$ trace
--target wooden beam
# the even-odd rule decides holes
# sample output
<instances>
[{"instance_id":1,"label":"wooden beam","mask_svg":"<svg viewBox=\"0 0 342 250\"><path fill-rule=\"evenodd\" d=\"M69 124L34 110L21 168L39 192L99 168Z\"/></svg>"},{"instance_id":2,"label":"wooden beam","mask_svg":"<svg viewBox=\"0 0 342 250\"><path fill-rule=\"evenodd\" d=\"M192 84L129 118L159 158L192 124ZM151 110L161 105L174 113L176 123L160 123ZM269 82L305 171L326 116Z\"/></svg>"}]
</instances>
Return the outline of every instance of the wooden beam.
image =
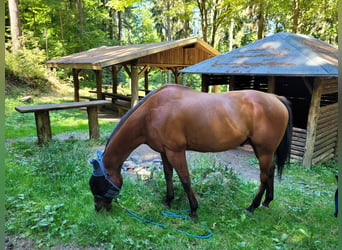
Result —
<instances>
[{"instance_id":1,"label":"wooden beam","mask_svg":"<svg viewBox=\"0 0 342 250\"><path fill-rule=\"evenodd\" d=\"M130 69L131 75L131 91L132 95L131 100L131 107L133 107L138 103L139 99L138 88L139 90L138 85L139 77L138 66L132 65L131 66L131 71Z\"/></svg>"},{"instance_id":2,"label":"wooden beam","mask_svg":"<svg viewBox=\"0 0 342 250\"><path fill-rule=\"evenodd\" d=\"M178 68L171 68L172 73L173 72L175 80L175 83L178 84L180 83L180 77L179 79L180 75Z\"/></svg>"},{"instance_id":3,"label":"wooden beam","mask_svg":"<svg viewBox=\"0 0 342 250\"><path fill-rule=\"evenodd\" d=\"M139 78L148 68L148 65L144 65L141 69L138 74Z\"/></svg>"},{"instance_id":4,"label":"wooden beam","mask_svg":"<svg viewBox=\"0 0 342 250\"><path fill-rule=\"evenodd\" d=\"M74 101L77 102L79 101L79 80L78 76L80 71L82 70L73 68L72 70L73 74L74 91Z\"/></svg>"},{"instance_id":5,"label":"wooden beam","mask_svg":"<svg viewBox=\"0 0 342 250\"><path fill-rule=\"evenodd\" d=\"M131 69L125 64L123 65L124 69L129 76L130 78L131 76Z\"/></svg>"},{"instance_id":6,"label":"wooden beam","mask_svg":"<svg viewBox=\"0 0 342 250\"><path fill-rule=\"evenodd\" d=\"M307 128L305 151L303 158L303 166L311 166L312 164L313 155L316 136L317 123L319 115L321 98L322 94L323 85L319 78L315 78L312 93L311 100L308 117Z\"/></svg>"}]
</instances>

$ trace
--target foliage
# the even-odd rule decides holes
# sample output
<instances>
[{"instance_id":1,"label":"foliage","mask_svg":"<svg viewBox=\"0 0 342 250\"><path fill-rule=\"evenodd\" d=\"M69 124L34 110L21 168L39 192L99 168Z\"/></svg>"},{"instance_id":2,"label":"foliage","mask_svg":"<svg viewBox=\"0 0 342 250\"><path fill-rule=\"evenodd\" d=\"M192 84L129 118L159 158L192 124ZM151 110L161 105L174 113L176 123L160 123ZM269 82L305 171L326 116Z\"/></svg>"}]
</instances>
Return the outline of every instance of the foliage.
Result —
<instances>
[{"instance_id":1,"label":"foliage","mask_svg":"<svg viewBox=\"0 0 342 250\"><path fill-rule=\"evenodd\" d=\"M276 32L293 30L294 1L285 2L280 0L272 1L256 0L252 1L210 0L179 0L175 1L165 0L161 1L147 0L142 1L130 0L123 1L105 0L98 1L92 0L51 0L47 1L39 0L21 0L19 5L21 14L22 28L25 34L31 34L39 40L39 47L45 51L47 59L73 53L103 45L152 42L157 41L164 41L168 39L178 39L198 35L223 52L229 48L228 44L233 43L235 48L245 45L245 41L255 41L257 32L257 25L263 21L263 35ZM298 33L310 35L333 44L337 44L337 0L315 1L304 0L299 2ZM6 25L9 25L8 12L6 8Z\"/></svg>"},{"instance_id":2,"label":"foliage","mask_svg":"<svg viewBox=\"0 0 342 250\"><path fill-rule=\"evenodd\" d=\"M45 59L44 52L37 47L32 48L34 49L29 49L25 48L21 50L18 50L12 53L8 52L8 50L5 51L5 72L8 77L15 77L20 79L33 87L36 87L46 82L48 77L47 72L43 65L44 59Z\"/></svg>"},{"instance_id":3,"label":"foliage","mask_svg":"<svg viewBox=\"0 0 342 250\"><path fill-rule=\"evenodd\" d=\"M192 238L172 230L144 223L135 219L115 204L110 212L95 213L88 181L92 171L87 160L95 156L96 149L103 147L113 128L113 123L101 124L101 141L83 140L75 137L64 140L55 140L46 146L39 146L34 143L36 138L26 136L35 132L33 114L20 114L21 118L15 115L14 106L18 104L15 100L6 98L6 145L7 155L5 163L6 173L5 198L6 220L5 228L6 234L33 240L35 248L45 248L69 246L74 248L133 249L261 249L336 249L338 236L337 221L333 216L333 197L336 187L335 175L338 166L334 161L311 168L304 168L294 163L287 167L283 176L283 182L275 182L275 198L270 209L257 209L252 216L244 214L242 210L250 204L259 182L243 179L230 170L230 164L217 161L209 154L190 153L188 158L193 186L196 191L199 203L199 221L186 221L164 217L161 212L164 208L161 202L165 194L165 183L163 173L159 171L155 172L152 177L146 180L133 180L124 174L124 184L119 199L121 204L148 219L197 234L206 234L210 229L214 236L205 240ZM53 118L58 127L67 126L69 132L79 132L87 134L88 130L69 117L77 116L77 120L83 120L84 113L78 111L69 115L62 113ZM175 200L172 206L172 211L188 209L188 202L177 176L175 176ZM27 123L29 128L26 132L21 132Z\"/></svg>"}]
</instances>

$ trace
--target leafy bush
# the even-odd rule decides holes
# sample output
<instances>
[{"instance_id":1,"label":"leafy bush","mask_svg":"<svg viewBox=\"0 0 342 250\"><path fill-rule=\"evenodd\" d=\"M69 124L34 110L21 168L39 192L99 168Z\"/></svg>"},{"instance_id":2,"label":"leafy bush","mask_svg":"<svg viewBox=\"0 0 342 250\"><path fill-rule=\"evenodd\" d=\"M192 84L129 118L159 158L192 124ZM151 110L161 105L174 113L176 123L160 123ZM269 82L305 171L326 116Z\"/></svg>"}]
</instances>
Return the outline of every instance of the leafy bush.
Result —
<instances>
[{"instance_id":1,"label":"leafy bush","mask_svg":"<svg viewBox=\"0 0 342 250\"><path fill-rule=\"evenodd\" d=\"M43 51L36 47L31 50L26 48L12 52L12 53L6 50L5 55L5 71L7 76L14 76L20 79L31 86L36 87L46 82L48 77L46 71L44 67L44 63L45 57Z\"/></svg>"},{"instance_id":2,"label":"leafy bush","mask_svg":"<svg viewBox=\"0 0 342 250\"><path fill-rule=\"evenodd\" d=\"M53 88L57 90L61 88L61 84L60 80L56 77L54 73L46 68L44 64L46 59L45 52L39 48L37 43L34 38L30 38L30 39L23 37L23 44L25 44L21 50L11 51L10 45L6 45L5 56L6 91L11 92L13 85L25 85L30 88L37 89L42 92L47 90Z\"/></svg>"}]
</instances>

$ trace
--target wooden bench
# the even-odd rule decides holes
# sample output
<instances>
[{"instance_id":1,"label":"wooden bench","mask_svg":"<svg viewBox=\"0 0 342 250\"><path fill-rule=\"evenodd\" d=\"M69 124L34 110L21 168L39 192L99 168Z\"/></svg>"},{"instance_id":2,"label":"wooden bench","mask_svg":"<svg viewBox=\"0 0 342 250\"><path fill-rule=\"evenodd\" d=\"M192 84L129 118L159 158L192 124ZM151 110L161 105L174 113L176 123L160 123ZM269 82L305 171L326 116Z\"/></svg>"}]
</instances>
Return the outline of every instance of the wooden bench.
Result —
<instances>
[{"instance_id":1,"label":"wooden bench","mask_svg":"<svg viewBox=\"0 0 342 250\"><path fill-rule=\"evenodd\" d=\"M111 98L112 102L113 105L117 108L119 116L123 116L131 107L130 108L131 97L126 95L109 93L107 92L101 92L102 97L103 99L107 98ZM96 91L89 91L89 93L96 93ZM139 99L142 99L144 97L139 97Z\"/></svg>"},{"instance_id":2,"label":"wooden bench","mask_svg":"<svg viewBox=\"0 0 342 250\"><path fill-rule=\"evenodd\" d=\"M25 106L18 106L14 108L19 112L24 113L34 112L35 114L36 127L37 131L38 143L39 144L45 143L52 140L52 136L50 122L49 111L54 110L59 110L86 107L88 115L89 135L89 139L98 139L100 134L99 135L98 116L98 106L102 105L111 104L111 101L101 100L95 101L81 102L77 102L54 104L31 105Z\"/></svg>"}]
</instances>

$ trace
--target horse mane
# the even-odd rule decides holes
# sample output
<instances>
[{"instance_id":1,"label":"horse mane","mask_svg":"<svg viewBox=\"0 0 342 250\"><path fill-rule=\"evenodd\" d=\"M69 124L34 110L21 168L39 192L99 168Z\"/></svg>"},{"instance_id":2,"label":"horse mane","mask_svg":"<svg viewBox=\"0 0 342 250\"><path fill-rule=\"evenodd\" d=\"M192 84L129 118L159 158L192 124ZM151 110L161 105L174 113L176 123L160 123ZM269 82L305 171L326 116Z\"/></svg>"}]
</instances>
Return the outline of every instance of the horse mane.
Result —
<instances>
[{"instance_id":1,"label":"horse mane","mask_svg":"<svg viewBox=\"0 0 342 250\"><path fill-rule=\"evenodd\" d=\"M144 103L153 95L163 89L168 86L173 86L173 84L166 84L157 89L154 90L149 93L142 99L133 107L127 111L123 117L122 117L117 125L111 134L108 140L107 139L106 147L105 147L106 149L109 142L110 142L113 136L120 128L129 117ZM175 86L177 86L176 84Z\"/></svg>"}]
</instances>

